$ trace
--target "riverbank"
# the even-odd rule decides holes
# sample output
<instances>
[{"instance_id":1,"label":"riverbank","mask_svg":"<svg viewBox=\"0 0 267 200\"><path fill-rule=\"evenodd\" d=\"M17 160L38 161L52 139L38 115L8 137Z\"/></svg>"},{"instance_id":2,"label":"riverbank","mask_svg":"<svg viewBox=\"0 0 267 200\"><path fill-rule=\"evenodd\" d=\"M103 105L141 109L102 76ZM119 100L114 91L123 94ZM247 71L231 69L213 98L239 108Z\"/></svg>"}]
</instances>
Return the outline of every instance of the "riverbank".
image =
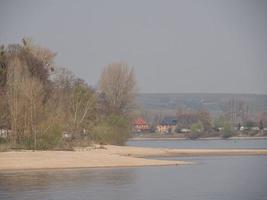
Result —
<instances>
[{"instance_id":1,"label":"riverbank","mask_svg":"<svg viewBox=\"0 0 267 200\"><path fill-rule=\"evenodd\" d=\"M134 167L149 166L172 165L177 165L192 164L191 162L168 160L147 159L143 157L185 156L209 156L236 155L267 155L267 149L189 149L177 149L155 148L132 147L126 146L117 146L108 145L101 147L75 148L75 151L18 151L4 152L0 153L0 171L25 170L35 170L58 169L85 168L112 167Z\"/></svg>"}]
</instances>

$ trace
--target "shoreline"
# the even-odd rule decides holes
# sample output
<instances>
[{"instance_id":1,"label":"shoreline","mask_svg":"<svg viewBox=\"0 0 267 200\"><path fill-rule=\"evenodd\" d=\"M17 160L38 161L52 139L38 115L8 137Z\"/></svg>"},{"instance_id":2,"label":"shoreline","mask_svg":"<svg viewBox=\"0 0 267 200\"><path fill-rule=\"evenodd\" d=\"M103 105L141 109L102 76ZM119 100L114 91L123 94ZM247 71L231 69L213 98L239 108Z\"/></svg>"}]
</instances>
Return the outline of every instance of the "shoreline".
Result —
<instances>
[{"instance_id":1,"label":"shoreline","mask_svg":"<svg viewBox=\"0 0 267 200\"><path fill-rule=\"evenodd\" d=\"M108 145L104 146L100 146L97 148L90 147L84 148L78 147L73 151L20 151L0 152L0 168L1 172L19 171L46 170L71 169L102 168L134 167L155 166L179 165L194 164L194 162L181 161L177 160L167 160L153 159L153 157L181 157L202 156L238 156L267 155L267 149L192 149L178 149L156 148L133 147L127 146L117 146Z\"/></svg>"},{"instance_id":2,"label":"shoreline","mask_svg":"<svg viewBox=\"0 0 267 200\"><path fill-rule=\"evenodd\" d=\"M194 141L201 140L267 140L267 136L251 137L245 137L241 136L243 137L233 137L225 139L224 139L220 137L212 137L202 138L198 138L194 140L188 138L182 137L133 137L128 140L129 141L162 141L179 140L190 140Z\"/></svg>"}]
</instances>

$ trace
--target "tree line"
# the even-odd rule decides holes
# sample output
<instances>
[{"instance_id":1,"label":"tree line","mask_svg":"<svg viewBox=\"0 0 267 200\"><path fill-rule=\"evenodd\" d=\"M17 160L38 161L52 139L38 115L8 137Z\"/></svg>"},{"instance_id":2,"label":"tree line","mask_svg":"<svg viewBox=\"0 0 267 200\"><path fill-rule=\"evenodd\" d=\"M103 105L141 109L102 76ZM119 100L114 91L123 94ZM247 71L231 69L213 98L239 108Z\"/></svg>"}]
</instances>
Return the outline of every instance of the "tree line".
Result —
<instances>
[{"instance_id":1,"label":"tree line","mask_svg":"<svg viewBox=\"0 0 267 200\"><path fill-rule=\"evenodd\" d=\"M132 113L134 106L134 100L136 89L136 83L134 71L125 63L114 63L105 67L101 75L96 88L91 87L83 80L77 77L69 70L55 66L55 60L56 54L50 50L35 44L29 39L24 39L18 44L2 45L0 49L0 129L9 130L8 138L3 141L15 148L40 149L63 148L75 145L87 145L93 142L115 144L123 144L127 138L130 130L130 124ZM67 139L63 137L64 134L71 136Z\"/></svg>"}]
</instances>

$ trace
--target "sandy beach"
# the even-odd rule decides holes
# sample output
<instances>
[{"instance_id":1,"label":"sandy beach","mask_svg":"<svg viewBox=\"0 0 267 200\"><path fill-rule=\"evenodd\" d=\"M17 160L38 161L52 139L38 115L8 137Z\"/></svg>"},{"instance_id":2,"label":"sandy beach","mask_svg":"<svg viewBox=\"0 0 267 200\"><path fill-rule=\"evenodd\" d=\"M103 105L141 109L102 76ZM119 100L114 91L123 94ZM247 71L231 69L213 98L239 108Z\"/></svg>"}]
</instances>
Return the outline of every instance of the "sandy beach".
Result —
<instances>
[{"instance_id":1,"label":"sandy beach","mask_svg":"<svg viewBox=\"0 0 267 200\"><path fill-rule=\"evenodd\" d=\"M203 156L236 155L267 155L267 149L259 149L255 150L245 149L181 149L147 148L123 146L117 146L107 145L102 148L94 148L90 147L86 148L75 148L75 151L22 151L0 152L0 171L25 170L57 169L85 168L108 167L132 167L149 166L172 165L177 165L192 164L191 162L172 160L147 159L143 157L164 156Z\"/></svg>"}]
</instances>

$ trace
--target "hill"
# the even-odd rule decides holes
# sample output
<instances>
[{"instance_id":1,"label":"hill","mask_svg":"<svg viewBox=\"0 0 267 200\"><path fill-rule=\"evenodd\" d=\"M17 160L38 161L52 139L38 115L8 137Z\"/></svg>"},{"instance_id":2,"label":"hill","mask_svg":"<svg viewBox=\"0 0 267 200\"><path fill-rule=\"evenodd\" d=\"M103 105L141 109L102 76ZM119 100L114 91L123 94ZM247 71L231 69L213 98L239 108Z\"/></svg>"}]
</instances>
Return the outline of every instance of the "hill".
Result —
<instances>
[{"instance_id":1,"label":"hill","mask_svg":"<svg viewBox=\"0 0 267 200\"><path fill-rule=\"evenodd\" d=\"M140 109L144 111L159 112L163 114L174 114L178 108L182 108L188 110L199 110L204 109L209 111L212 116L216 116L223 112L226 105L230 100L234 100L241 101L249 108L250 113L258 113L267 112L267 95L249 94L196 94L198 93L192 94L165 94L161 93L157 94L151 94L146 93L142 94L138 94L137 98L137 102L140 107Z\"/></svg>"}]
</instances>

